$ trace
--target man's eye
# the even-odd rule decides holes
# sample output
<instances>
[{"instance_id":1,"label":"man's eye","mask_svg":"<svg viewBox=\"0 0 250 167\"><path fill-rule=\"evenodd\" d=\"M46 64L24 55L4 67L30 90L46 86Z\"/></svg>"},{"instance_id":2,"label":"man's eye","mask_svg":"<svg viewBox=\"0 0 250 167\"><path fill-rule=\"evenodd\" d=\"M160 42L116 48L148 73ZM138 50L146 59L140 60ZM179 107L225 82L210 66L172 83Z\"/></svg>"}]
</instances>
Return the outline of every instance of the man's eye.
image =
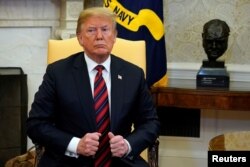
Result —
<instances>
[{"instance_id":1,"label":"man's eye","mask_svg":"<svg viewBox=\"0 0 250 167\"><path fill-rule=\"evenodd\" d=\"M93 29L88 29L87 32L92 33L90 32L95 32L95 30Z\"/></svg>"},{"instance_id":2,"label":"man's eye","mask_svg":"<svg viewBox=\"0 0 250 167\"><path fill-rule=\"evenodd\" d=\"M92 28L91 29L87 29L87 33L92 35L93 34L94 34L98 31L96 29Z\"/></svg>"},{"instance_id":3,"label":"man's eye","mask_svg":"<svg viewBox=\"0 0 250 167\"><path fill-rule=\"evenodd\" d=\"M102 31L104 31L104 32L109 30L107 28L103 28Z\"/></svg>"},{"instance_id":4,"label":"man's eye","mask_svg":"<svg viewBox=\"0 0 250 167\"><path fill-rule=\"evenodd\" d=\"M110 29L108 28L102 28L102 32L105 32L106 33L110 31Z\"/></svg>"}]
</instances>

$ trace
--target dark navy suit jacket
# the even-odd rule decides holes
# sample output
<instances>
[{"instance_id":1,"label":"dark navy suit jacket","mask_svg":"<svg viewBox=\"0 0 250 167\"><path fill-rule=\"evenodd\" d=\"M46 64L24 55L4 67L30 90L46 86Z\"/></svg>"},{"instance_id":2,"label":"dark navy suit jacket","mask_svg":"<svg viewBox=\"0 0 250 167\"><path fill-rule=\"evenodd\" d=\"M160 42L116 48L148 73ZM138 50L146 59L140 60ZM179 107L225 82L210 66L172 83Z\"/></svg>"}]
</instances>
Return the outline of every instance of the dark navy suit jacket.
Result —
<instances>
[{"instance_id":1,"label":"dark navy suit jacket","mask_svg":"<svg viewBox=\"0 0 250 167\"><path fill-rule=\"evenodd\" d=\"M45 152L40 162L40 166L49 167L56 166L74 167L93 166L93 157L88 157L80 156L76 158L65 156L66 149L71 139L75 136L81 138L87 133L93 132L97 131L95 120L93 100L87 67L84 57L84 53L80 52L69 57L48 65L42 82L32 104L27 123L27 133L34 143L44 146ZM130 143L132 150L130 154L125 158L113 158L113 166L145 166L145 164L139 156L142 151L156 140L159 130L159 124L157 114L154 108L151 96L144 78L144 74L142 69L111 54L111 131L116 135L122 135ZM131 127L133 123L135 131L131 134Z\"/></svg>"}]
</instances>

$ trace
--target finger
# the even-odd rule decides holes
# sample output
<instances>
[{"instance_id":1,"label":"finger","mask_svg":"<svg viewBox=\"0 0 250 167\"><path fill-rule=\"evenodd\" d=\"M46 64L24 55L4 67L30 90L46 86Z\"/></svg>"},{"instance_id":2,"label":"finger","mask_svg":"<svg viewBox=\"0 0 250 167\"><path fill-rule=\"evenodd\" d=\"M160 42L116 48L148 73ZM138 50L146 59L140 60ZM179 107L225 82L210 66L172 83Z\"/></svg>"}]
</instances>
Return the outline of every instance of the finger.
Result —
<instances>
[{"instance_id":1,"label":"finger","mask_svg":"<svg viewBox=\"0 0 250 167\"><path fill-rule=\"evenodd\" d=\"M111 132L109 132L108 135L111 140L114 136L115 138L115 135Z\"/></svg>"},{"instance_id":2,"label":"finger","mask_svg":"<svg viewBox=\"0 0 250 167\"><path fill-rule=\"evenodd\" d=\"M101 135L102 134L98 132L94 132L93 134L92 132L90 138L94 140L99 140L99 139Z\"/></svg>"},{"instance_id":3,"label":"finger","mask_svg":"<svg viewBox=\"0 0 250 167\"><path fill-rule=\"evenodd\" d=\"M121 147L122 148L114 148L112 149L111 147L112 156L117 157L122 157L125 153L125 149Z\"/></svg>"}]
</instances>

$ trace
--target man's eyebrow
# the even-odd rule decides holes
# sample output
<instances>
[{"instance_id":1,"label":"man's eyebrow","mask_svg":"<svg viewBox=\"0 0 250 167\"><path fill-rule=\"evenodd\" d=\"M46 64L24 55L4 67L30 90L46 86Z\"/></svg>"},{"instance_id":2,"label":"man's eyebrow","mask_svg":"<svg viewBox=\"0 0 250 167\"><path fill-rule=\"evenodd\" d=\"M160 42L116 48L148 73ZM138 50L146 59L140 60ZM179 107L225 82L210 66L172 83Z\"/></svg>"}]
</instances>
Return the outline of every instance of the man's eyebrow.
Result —
<instances>
[{"instance_id":1,"label":"man's eyebrow","mask_svg":"<svg viewBox=\"0 0 250 167\"><path fill-rule=\"evenodd\" d=\"M100 27L92 25L91 25L87 27L90 28L102 28L109 27L109 25L99 26Z\"/></svg>"},{"instance_id":2,"label":"man's eyebrow","mask_svg":"<svg viewBox=\"0 0 250 167\"><path fill-rule=\"evenodd\" d=\"M105 26L101 26L100 28L109 28L109 26L107 25L103 25Z\"/></svg>"}]
</instances>

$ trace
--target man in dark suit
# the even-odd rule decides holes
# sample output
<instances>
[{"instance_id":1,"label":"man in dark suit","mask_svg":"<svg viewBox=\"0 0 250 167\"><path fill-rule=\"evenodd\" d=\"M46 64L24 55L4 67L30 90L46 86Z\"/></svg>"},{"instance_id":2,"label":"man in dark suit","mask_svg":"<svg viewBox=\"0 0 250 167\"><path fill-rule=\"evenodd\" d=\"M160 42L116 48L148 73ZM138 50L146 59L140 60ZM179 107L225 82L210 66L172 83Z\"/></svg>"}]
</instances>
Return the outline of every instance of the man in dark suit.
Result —
<instances>
[{"instance_id":1,"label":"man in dark suit","mask_svg":"<svg viewBox=\"0 0 250 167\"><path fill-rule=\"evenodd\" d=\"M112 47L115 42L117 32L116 27L115 15L106 8L98 7L86 9L82 12L79 17L76 31L78 40L80 44L84 48L84 52L77 53L67 58L48 65L41 85L35 96L27 122L27 133L33 142L43 146L45 151L39 163L38 167L77 167L92 166L105 167L112 166L116 167L129 166L141 167L148 166L144 160L139 155L144 149L153 144L157 137L159 132L159 124L157 115L144 77L144 73L142 69L111 54ZM104 130L105 125L99 125L96 120L96 85L95 77L98 72L95 67L102 64L102 76L105 80L104 84L107 91L107 97L105 110L109 113L105 120L109 120L108 125L109 130ZM99 161L97 156L107 155ZM104 146L108 145L108 151L103 151ZM101 144L106 139L109 144Z\"/></svg>"}]
</instances>

